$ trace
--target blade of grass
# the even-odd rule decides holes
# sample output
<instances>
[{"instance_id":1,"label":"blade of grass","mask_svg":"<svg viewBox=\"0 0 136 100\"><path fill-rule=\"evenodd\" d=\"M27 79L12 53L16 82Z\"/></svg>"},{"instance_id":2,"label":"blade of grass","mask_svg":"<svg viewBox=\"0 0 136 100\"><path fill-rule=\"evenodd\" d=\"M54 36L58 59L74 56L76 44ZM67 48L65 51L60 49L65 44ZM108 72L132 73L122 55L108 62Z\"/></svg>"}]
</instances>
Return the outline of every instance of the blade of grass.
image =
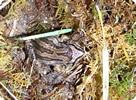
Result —
<instances>
[{"instance_id":1,"label":"blade of grass","mask_svg":"<svg viewBox=\"0 0 136 100\"><path fill-rule=\"evenodd\" d=\"M129 56L126 50L126 48L124 42L122 37L121 39L121 36L118 32L118 36L121 46L126 58L127 58L128 63L129 61Z\"/></svg>"},{"instance_id":2,"label":"blade of grass","mask_svg":"<svg viewBox=\"0 0 136 100\"><path fill-rule=\"evenodd\" d=\"M68 33L72 31L72 29L62 29L64 30L59 30L51 32L43 33L41 34L33 35L25 37L13 38L15 40L26 40L33 39L46 37L59 35L62 34Z\"/></svg>"},{"instance_id":3,"label":"blade of grass","mask_svg":"<svg viewBox=\"0 0 136 100\"><path fill-rule=\"evenodd\" d=\"M105 38L105 31L103 25L102 14L97 4L96 7L96 8L98 12L100 21L101 23L102 30L103 34L102 32L103 40L103 48L102 52L103 64L103 100L108 100L109 85L109 58L108 51Z\"/></svg>"},{"instance_id":4,"label":"blade of grass","mask_svg":"<svg viewBox=\"0 0 136 100\"><path fill-rule=\"evenodd\" d=\"M109 56L106 44L104 42L103 52L102 50L103 62L103 100L108 100L109 84Z\"/></svg>"},{"instance_id":5,"label":"blade of grass","mask_svg":"<svg viewBox=\"0 0 136 100\"><path fill-rule=\"evenodd\" d=\"M0 81L1 86L12 96L13 99L14 97L14 100L19 100L8 90L10 89L6 88L6 86L1 82Z\"/></svg>"}]
</instances>

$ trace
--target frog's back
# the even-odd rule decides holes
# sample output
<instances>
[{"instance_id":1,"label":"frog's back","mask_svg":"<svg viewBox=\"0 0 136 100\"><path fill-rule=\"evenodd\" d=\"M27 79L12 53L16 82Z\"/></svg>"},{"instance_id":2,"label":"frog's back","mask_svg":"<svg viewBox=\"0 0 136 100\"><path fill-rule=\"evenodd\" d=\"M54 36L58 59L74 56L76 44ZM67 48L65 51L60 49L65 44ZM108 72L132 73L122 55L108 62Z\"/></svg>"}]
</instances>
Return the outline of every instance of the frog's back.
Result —
<instances>
[{"instance_id":1,"label":"frog's back","mask_svg":"<svg viewBox=\"0 0 136 100\"><path fill-rule=\"evenodd\" d=\"M35 54L37 60L41 63L43 63L47 65L63 64L65 65L70 64L71 64L75 63L79 58L80 57L83 55L83 51L81 49L77 49L77 47L73 45L67 45L63 43L60 43L59 39L58 39L55 37L50 37L48 38L44 38L32 40L33 47Z\"/></svg>"}]
</instances>

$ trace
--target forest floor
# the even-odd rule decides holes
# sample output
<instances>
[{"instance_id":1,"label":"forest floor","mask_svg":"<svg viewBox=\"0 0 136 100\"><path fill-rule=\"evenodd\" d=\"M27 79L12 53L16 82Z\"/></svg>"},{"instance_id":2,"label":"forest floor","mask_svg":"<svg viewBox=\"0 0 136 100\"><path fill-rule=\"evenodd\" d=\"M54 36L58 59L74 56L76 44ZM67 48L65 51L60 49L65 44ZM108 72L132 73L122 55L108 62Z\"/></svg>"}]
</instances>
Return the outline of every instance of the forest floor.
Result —
<instances>
[{"instance_id":1,"label":"forest floor","mask_svg":"<svg viewBox=\"0 0 136 100\"><path fill-rule=\"evenodd\" d=\"M48 99L59 100L100 100L108 98L107 100L132 100L136 95L136 3L132 0L63 0L1 0L0 3L0 98L4 100L8 100L12 99L19 100L44 100ZM75 56L71 59L77 58L76 59L75 61L71 61L72 65L65 64L65 58L70 57L64 54L58 58L51 58L50 63L52 59L58 60L62 58L62 64L58 65L57 64L49 65L42 63L36 62L38 61L35 57L35 52L31 43L31 40L14 40L15 38L20 37L27 37L32 35L50 32L57 30L62 30L64 29L70 29L73 31L58 37L64 45L68 44L75 45L79 45L75 47L80 47L85 54L80 58ZM51 51L56 52L51 48L47 48ZM76 48L77 52L80 49ZM74 63L77 59L79 61ZM54 43L53 45L59 45ZM106 92L108 93L106 98ZM49 42L46 44L50 44ZM105 84L107 81L107 85Z\"/></svg>"}]
</instances>

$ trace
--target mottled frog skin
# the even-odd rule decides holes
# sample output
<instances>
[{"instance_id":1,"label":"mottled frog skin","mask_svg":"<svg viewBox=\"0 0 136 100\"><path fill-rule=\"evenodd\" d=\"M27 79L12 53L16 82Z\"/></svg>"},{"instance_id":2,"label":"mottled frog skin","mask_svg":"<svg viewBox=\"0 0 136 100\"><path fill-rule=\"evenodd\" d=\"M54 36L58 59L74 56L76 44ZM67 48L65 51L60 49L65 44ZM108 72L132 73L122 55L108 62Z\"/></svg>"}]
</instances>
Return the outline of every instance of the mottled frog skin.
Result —
<instances>
[{"instance_id":1,"label":"mottled frog skin","mask_svg":"<svg viewBox=\"0 0 136 100\"><path fill-rule=\"evenodd\" d=\"M74 64L79 61L82 57L84 53L82 49L78 46L77 46L74 44L63 43L61 42L60 41L58 37L49 37L47 38L43 38L32 40L33 47L35 54L37 60L41 63L43 63L47 65L63 64L65 65L72 64Z\"/></svg>"}]
</instances>

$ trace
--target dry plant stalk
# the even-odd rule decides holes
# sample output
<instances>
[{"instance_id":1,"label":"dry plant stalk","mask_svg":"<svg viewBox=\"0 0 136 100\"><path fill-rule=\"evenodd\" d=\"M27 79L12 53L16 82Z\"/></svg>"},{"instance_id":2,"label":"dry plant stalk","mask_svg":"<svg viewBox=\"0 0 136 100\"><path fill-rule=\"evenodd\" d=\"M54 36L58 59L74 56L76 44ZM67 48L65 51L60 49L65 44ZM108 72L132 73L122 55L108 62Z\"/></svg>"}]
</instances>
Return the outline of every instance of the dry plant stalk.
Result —
<instances>
[{"instance_id":1,"label":"dry plant stalk","mask_svg":"<svg viewBox=\"0 0 136 100\"><path fill-rule=\"evenodd\" d=\"M105 37L105 31L103 26L102 15L98 5L96 5L96 8L98 12L101 24L103 35L103 49L102 53L103 59L102 58L103 62L103 100L108 100L109 96L109 56L107 47Z\"/></svg>"}]
</instances>

